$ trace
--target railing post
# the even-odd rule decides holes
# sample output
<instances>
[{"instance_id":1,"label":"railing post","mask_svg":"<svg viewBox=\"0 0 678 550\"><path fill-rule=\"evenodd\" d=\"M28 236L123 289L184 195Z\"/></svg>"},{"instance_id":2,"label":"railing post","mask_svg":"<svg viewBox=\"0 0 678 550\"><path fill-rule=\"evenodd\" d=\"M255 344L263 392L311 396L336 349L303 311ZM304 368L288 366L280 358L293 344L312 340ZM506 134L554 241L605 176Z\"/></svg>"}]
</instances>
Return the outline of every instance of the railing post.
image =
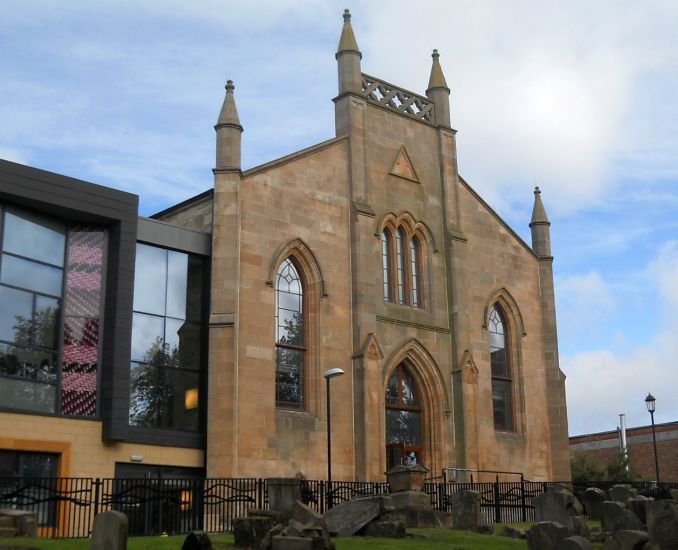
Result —
<instances>
[{"instance_id":1,"label":"railing post","mask_svg":"<svg viewBox=\"0 0 678 550\"><path fill-rule=\"evenodd\" d=\"M95 518L99 512L100 498L100 488L101 482L99 478L94 478L94 514Z\"/></svg>"},{"instance_id":2,"label":"railing post","mask_svg":"<svg viewBox=\"0 0 678 550\"><path fill-rule=\"evenodd\" d=\"M495 513L495 522L500 524L501 520L500 497L499 479L497 474L496 479L494 486Z\"/></svg>"},{"instance_id":3,"label":"railing post","mask_svg":"<svg viewBox=\"0 0 678 550\"><path fill-rule=\"evenodd\" d=\"M522 521L527 523L527 511L526 507L525 488L525 481L524 476L521 472L521 481L520 479L521 487L521 503Z\"/></svg>"}]
</instances>

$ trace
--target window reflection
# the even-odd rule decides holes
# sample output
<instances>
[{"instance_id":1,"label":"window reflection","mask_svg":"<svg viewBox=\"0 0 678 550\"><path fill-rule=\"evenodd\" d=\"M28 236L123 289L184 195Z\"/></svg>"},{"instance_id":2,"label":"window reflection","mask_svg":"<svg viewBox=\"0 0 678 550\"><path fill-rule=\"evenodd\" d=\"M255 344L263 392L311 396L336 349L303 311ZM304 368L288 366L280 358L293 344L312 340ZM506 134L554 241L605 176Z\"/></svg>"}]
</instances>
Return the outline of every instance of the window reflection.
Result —
<instances>
[{"instance_id":1,"label":"window reflection","mask_svg":"<svg viewBox=\"0 0 678 550\"><path fill-rule=\"evenodd\" d=\"M200 410L203 405L198 402L187 406L186 394L199 396L202 356L202 334L201 315L203 299L203 261L187 254L142 244L137 244L137 254L132 341L132 361L130 375L130 424L134 426L194 431L200 430Z\"/></svg>"},{"instance_id":2,"label":"window reflection","mask_svg":"<svg viewBox=\"0 0 678 550\"><path fill-rule=\"evenodd\" d=\"M303 297L303 286L298 272L294 264L290 259L286 259L281 265L277 273L276 288L276 402L278 406L299 409L304 407L305 330L304 326Z\"/></svg>"},{"instance_id":3,"label":"window reflection","mask_svg":"<svg viewBox=\"0 0 678 550\"><path fill-rule=\"evenodd\" d=\"M2 240L0 244L0 393L3 407L37 412L56 413L56 389L59 373L57 358L59 345L57 340L62 288L65 245L65 228L62 224L19 209L0 207L0 220L2 224Z\"/></svg>"},{"instance_id":4,"label":"window reflection","mask_svg":"<svg viewBox=\"0 0 678 550\"><path fill-rule=\"evenodd\" d=\"M397 465L412 465L422 463L422 413L417 395L417 389L413 378L408 368L404 365L399 365L394 371L387 386L386 397L386 444L387 468L390 469Z\"/></svg>"},{"instance_id":5,"label":"window reflection","mask_svg":"<svg viewBox=\"0 0 678 550\"><path fill-rule=\"evenodd\" d=\"M493 410L495 429L500 430L512 430L513 426L512 415L512 386L511 373L507 353L505 324L502 313L496 305L491 308L488 320L488 324L492 385Z\"/></svg>"}]
</instances>

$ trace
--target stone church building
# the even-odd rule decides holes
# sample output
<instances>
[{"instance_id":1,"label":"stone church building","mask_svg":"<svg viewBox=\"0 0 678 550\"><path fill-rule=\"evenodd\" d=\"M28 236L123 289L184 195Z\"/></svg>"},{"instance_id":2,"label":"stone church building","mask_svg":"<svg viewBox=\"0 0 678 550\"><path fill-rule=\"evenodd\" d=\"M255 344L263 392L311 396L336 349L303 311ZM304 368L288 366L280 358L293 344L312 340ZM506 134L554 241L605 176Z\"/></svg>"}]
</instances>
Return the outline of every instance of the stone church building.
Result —
<instances>
[{"instance_id":1,"label":"stone church building","mask_svg":"<svg viewBox=\"0 0 678 550\"><path fill-rule=\"evenodd\" d=\"M570 479L564 376L559 367L549 222L537 187L531 223L532 245L526 244L459 175L449 92L436 49L425 96L411 92L361 72L362 57L346 11L337 54L336 137L244 172L241 166L241 134L248 121L239 119L233 83L229 81L216 126L216 159L213 189L148 218L137 217L137 196L2 161L0 169L0 394L18 396L0 405L0 458L9 457L20 467L29 455L51 455L58 475L125 476L138 467L197 472L210 477L291 476L301 469L310 480L327 477L327 411L325 371L340 368L346 373L330 380L333 478L381 481L389 466L420 463L436 475L456 469L495 479L493 471L520 472L534 481ZM39 345L13 324L24 298L27 318L54 323L57 336ZM17 235L29 229L53 237L57 258L25 246ZM40 277L28 283L11 275L20 262L26 270L47 267L60 282L49 288ZM35 360L37 350L52 359ZM85 315L81 303L94 304Z\"/></svg>"}]
</instances>

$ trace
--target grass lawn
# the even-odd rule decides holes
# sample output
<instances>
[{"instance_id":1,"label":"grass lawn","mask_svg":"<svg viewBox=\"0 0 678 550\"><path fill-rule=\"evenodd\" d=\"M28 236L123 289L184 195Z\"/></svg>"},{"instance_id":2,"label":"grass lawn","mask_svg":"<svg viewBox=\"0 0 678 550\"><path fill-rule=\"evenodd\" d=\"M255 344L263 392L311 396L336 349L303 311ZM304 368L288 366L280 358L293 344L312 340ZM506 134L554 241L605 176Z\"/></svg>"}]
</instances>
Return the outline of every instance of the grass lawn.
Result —
<instances>
[{"instance_id":1,"label":"grass lawn","mask_svg":"<svg viewBox=\"0 0 678 550\"><path fill-rule=\"evenodd\" d=\"M496 536L480 535L475 533L438 529L407 529L412 537L405 539L393 539L358 537L333 539L338 550L387 550L410 549L483 550L527 549L526 542ZM89 550L89 539L48 539L0 538L0 546L9 545L33 547L42 550ZM135 537L129 539L128 550L180 550L185 536L155 537ZM215 550L233 549L233 535L225 534L223 535L210 535Z\"/></svg>"}]
</instances>

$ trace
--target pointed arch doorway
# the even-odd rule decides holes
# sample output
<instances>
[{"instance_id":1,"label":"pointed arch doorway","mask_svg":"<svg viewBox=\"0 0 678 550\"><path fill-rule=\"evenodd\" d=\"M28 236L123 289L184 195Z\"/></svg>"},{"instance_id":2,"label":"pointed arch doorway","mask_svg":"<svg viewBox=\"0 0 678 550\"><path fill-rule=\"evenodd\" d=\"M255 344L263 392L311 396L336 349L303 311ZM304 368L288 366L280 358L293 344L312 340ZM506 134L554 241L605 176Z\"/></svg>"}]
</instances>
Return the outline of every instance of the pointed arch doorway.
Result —
<instances>
[{"instance_id":1,"label":"pointed arch doorway","mask_svg":"<svg viewBox=\"0 0 678 550\"><path fill-rule=\"evenodd\" d=\"M397 465L413 466L424 462L423 441L423 414L422 397L411 370L406 363L401 363L393 371L386 388L385 401L386 429L386 461L387 471Z\"/></svg>"}]
</instances>

